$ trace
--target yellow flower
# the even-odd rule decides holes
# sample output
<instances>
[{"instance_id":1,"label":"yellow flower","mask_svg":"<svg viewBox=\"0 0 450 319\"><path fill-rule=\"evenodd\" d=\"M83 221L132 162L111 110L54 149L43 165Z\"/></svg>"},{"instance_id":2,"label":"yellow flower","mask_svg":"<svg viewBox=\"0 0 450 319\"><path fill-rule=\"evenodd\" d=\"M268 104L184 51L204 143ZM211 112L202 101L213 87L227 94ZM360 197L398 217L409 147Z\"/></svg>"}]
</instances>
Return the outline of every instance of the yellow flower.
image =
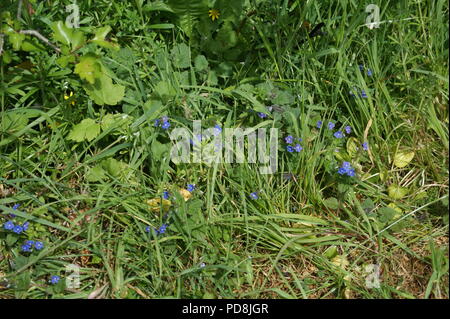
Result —
<instances>
[{"instance_id":1,"label":"yellow flower","mask_svg":"<svg viewBox=\"0 0 450 319\"><path fill-rule=\"evenodd\" d=\"M70 99L73 95L73 92L70 92L69 97L68 95L64 95L64 99L66 100ZM72 105L76 104L75 103L75 101L73 100L69 103Z\"/></svg>"},{"instance_id":2,"label":"yellow flower","mask_svg":"<svg viewBox=\"0 0 450 319\"><path fill-rule=\"evenodd\" d=\"M219 10L215 9L211 9L210 11L209 9L209 18L210 16L213 22L214 20L219 18L220 14Z\"/></svg>"}]
</instances>

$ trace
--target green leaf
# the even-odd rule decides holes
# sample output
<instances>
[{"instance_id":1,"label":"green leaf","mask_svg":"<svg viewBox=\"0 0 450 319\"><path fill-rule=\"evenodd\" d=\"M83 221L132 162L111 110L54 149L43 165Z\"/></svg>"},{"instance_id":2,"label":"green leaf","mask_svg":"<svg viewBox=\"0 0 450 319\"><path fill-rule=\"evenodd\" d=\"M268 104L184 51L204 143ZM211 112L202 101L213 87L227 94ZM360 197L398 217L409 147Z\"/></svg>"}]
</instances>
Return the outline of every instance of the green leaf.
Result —
<instances>
[{"instance_id":1,"label":"green leaf","mask_svg":"<svg viewBox=\"0 0 450 319\"><path fill-rule=\"evenodd\" d=\"M108 76L102 72L101 76L95 79L95 83L93 84L87 83L83 85L85 90L94 101L96 104L101 105L107 104L108 105L115 105L124 98L125 91L125 87L117 84L113 84L112 79Z\"/></svg>"},{"instance_id":2,"label":"green leaf","mask_svg":"<svg viewBox=\"0 0 450 319\"><path fill-rule=\"evenodd\" d=\"M189 47L186 44L183 43L175 45L171 51L171 55L172 61L175 67L182 68L186 68L190 67L191 63L191 58L190 51Z\"/></svg>"},{"instance_id":3,"label":"green leaf","mask_svg":"<svg viewBox=\"0 0 450 319\"><path fill-rule=\"evenodd\" d=\"M90 169L86 176L87 180L90 182L98 182L103 180L107 177L106 172L103 168L101 164L98 164Z\"/></svg>"},{"instance_id":4,"label":"green leaf","mask_svg":"<svg viewBox=\"0 0 450 319\"><path fill-rule=\"evenodd\" d=\"M56 60L56 62L61 68L65 68L69 63L74 63L75 61L75 56L73 55L64 55L66 56L62 56Z\"/></svg>"},{"instance_id":5,"label":"green leaf","mask_svg":"<svg viewBox=\"0 0 450 319\"><path fill-rule=\"evenodd\" d=\"M324 204L327 208L335 210L339 208L339 203L337 199L333 197L329 197L331 198L328 198L323 202Z\"/></svg>"},{"instance_id":6,"label":"green leaf","mask_svg":"<svg viewBox=\"0 0 450 319\"><path fill-rule=\"evenodd\" d=\"M84 79L93 85L95 82L95 80L102 76L101 69L101 65L100 65L98 57L93 54L89 53L84 56L80 58L80 62L75 66L74 72L79 75L81 79Z\"/></svg>"},{"instance_id":7,"label":"green leaf","mask_svg":"<svg viewBox=\"0 0 450 319\"><path fill-rule=\"evenodd\" d=\"M62 21L58 21L50 24L50 28L53 30L54 34L54 38L59 42L64 44L68 46L72 44L73 29L68 28Z\"/></svg>"},{"instance_id":8,"label":"green leaf","mask_svg":"<svg viewBox=\"0 0 450 319\"><path fill-rule=\"evenodd\" d=\"M359 148L358 145L359 145L358 141L355 137L351 137L349 138L348 138L346 146L347 152L351 158L353 158L355 157L357 153Z\"/></svg>"},{"instance_id":9,"label":"green leaf","mask_svg":"<svg viewBox=\"0 0 450 319\"><path fill-rule=\"evenodd\" d=\"M9 41L10 41L14 51L16 51L20 50L23 41L25 40L26 36L23 34L18 33L14 32L9 34Z\"/></svg>"},{"instance_id":10,"label":"green leaf","mask_svg":"<svg viewBox=\"0 0 450 319\"><path fill-rule=\"evenodd\" d=\"M207 70L208 66L208 61L205 56L201 55L200 55L196 57L194 63L195 63L195 67L196 71L200 72L203 71Z\"/></svg>"},{"instance_id":11,"label":"green leaf","mask_svg":"<svg viewBox=\"0 0 450 319\"><path fill-rule=\"evenodd\" d=\"M399 168L402 168L406 166L411 162L414 157L415 153L411 151L412 152L404 151L399 151L395 154L394 159L394 165Z\"/></svg>"},{"instance_id":12,"label":"green leaf","mask_svg":"<svg viewBox=\"0 0 450 319\"><path fill-rule=\"evenodd\" d=\"M391 184L388 188L388 193L389 197L396 200L400 199L404 197L408 194L409 190L407 188L403 187L401 187L395 184Z\"/></svg>"},{"instance_id":13,"label":"green leaf","mask_svg":"<svg viewBox=\"0 0 450 319\"><path fill-rule=\"evenodd\" d=\"M377 212L377 216L379 221L383 223L386 223L390 221L397 215L397 211L389 207L381 207Z\"/></svg>"},{"instance_id":14,"label":"green leaf","mask_svg":"<svg viewBox=\"0 0 450 319\"><path fill-rule=\"evenodd\" d=\"M100 124L96 123L93 119L84 119L82 122L74 126L70 133L69 132L68 138L77 142L81 142L85 140L90 141L91 141L97 137L100 133Z\"/></svg>"},{"instance_id":15,"label":"green leaf","mask_svg":"<svg viewBox=\"0 0 450 319\"><path fill-rule=\"evenodd\" d=\"M118 45L115 43L105 40L105 38L110 31L111 31L111 27L110 26L106 26L100 28L95 31L95 35L91 42L103 47L110 49L114 49L116 50L120 49Z\"/></svg>"}]
</instances>

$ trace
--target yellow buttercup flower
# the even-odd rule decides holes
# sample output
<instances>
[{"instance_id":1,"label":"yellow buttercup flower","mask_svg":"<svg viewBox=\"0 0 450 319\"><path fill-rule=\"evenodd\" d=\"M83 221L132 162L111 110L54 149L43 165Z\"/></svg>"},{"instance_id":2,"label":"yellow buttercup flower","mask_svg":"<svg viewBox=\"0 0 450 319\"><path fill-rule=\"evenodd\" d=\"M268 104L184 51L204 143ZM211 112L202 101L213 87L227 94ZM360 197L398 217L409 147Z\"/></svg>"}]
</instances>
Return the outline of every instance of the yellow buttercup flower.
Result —
<instances>
[{"instance_id":1,"label":"yellow buttercup flower","mask_svg":"<svg viewBox=\"0 0 450 319\"><path fill-rule=\"evenodd\" d=\"M69 97L68 95L64 95L64 99L66 100L70 99L73 95L73 92L70 92ZM71 105L74 105L75 103L74 99L73 101L70 102Z\"/></svg>"},{"instance_id":2,"label":"yellow buttercup flower","mask_svg":"<svg viewBox=\"0 0 450 319\"><path fill-rule=\"evenodd\" d=\"M215 9L211 9L210 11L209 9L209 18L210 16L213 22L214 20L219 18L220 14L219 10Z\"/></svg>"}]
</instances>

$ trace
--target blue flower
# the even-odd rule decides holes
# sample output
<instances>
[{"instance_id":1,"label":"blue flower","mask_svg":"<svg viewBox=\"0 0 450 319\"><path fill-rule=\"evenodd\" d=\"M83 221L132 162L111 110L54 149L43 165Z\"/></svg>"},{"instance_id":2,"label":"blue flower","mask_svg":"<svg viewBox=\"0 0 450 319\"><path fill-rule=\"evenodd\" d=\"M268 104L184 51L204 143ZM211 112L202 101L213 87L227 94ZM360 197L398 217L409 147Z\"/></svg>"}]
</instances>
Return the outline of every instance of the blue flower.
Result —
<instances>
[{"instance_id":1,"label":"blue flower","mask_svg":"<svg viewBox=\"0 0 450 319\"><path fill-rule=\"evenodd\" d=\"M193 184L189 184L187 185L187 189L189 192L193 192L195 189L195 185Z\"/></svg>"},{"instance_id":2,"label":"blue flower","mask_svg":"<svg viewBox=\"0 0 450 319\"><path fill-rule=\"evenodd\" d=\"M292 146L288 145L287 147L287 151L291 153L294 152L294 148Z\"/></svg>"},{"instance_id":3,"label":"blue flower","mask_svg":"<svg viewBox=\"0 0 450 319\"><path fill-rule=\"evenodd\" d=\"M267 116L267 114L260 112L258 112L258 116L263 119L264 118L268 117Z\"/></svg>"},{"instance_id":4,"label":"blue flower","mask_svg":"<svg viewBox=\"0 0 450 319\"><path fill-rule=\"evenodd\" d=\"M366 151L368 151L369 147L368 142L364 142L362 145L363 149Z\"/></svg>"},{"instance_id":5,"label":"blue flower","mask_svg":"<svg viewBox=\"0 0 450 319\"><path fill-rule=\"evenodd\" d=\"M338 174L342 175L346 175L350 177L354 177L356 174L354 168L352 168L350 163L345 161L341 164L343 165L338 169Z\"/></svg>"},{"instance_id":6,"label":"blue flower","mask_svg":"<svg viewBox=\"0 0 450 319\"><path fill-rule=\"evenodd\" d=\"M25 252L31 252L32 250L32 246L27 244L25 244L21 246L22 251Z\"/></svg>"},{"instance_id":7,"label":"blue flower","mask_svg":"<svg viewBox=\"0 0 450 319\"><path fill-rule=\"evenodd\" d=\"M361 92L361 97L366 98L367 98L367 95L365 91L363 89Z\"/></svg>"},{"instance_id":8,"label":"blue flower","mask_svg":"<svg viewBox=\"0 0 450 319\"><path fill-rule=\"evenodd\" d=\"M332 122L328 122L328 129L331 130L335 127L335 124Z\"/></svg>"},{"instance_id":9,"label":"blue flower","mask_svg":"<svg viewBox=\"0 0 450 319\"><path fill-rule=\"evenodd\" d=\"M24 231L27 231L29 227L29 222L25 222L22 226Z\"/></svg>"},{"instance_id":10,"label":"blue flower","mask_svg":"<svg viewBox=\"0 0 450 319\"><path fill-rule=\"evenodd\" d=\"M168 224L163 224L156 232L159 234L164 234L166 231L166 227L167 229Z\"/></svg>"},{"instance_id":11,"label":"blue flower","mask_svg":"<svg viewBox=\"0 0 450 319\"><path fill-rule=\"evenodd\" d=\"M285 137L285 141L288 145L289 144L293 143L294 139L290 134L289 136Z\"/></svg>"},{"instance_id":12,"label":"blue flower","mask_svg":"<svg viewBox=\"0 0 450 319\"><path fill-rule=\"evenodd\" d=\"M17 210L20 206L20 204L15 204L12 209L15 210Z\"/></svg>"},{"instance_id":13,"label":"blue flower","mask_svg":"<svg viewBox=\"0 0 450 319\"><path fill-rule=\"evenodd\" d=\"M54 285L58 283L60 279L60 277L56 275L55 275L51 277L50 282L50 283Z\"/></svg>"},{"instance_id":14,"label":"blue flower","mask_svg":"<svg viewBox=\"0 0 450 319\"><path fill-rule=\"evenodd\" d=\"M163 199L168 200L170 196L169 192L168 191L164 191L163 194Z\"/></svg>"},{"instance_id":15,"label":"blue flower","mask_svg":"<svg viewBox=\"0 0 450 319\"><path fill-rule=\"evenodd\" d=\"M349 134L351 133L351 127L350 126L346 126L345 129L346 133Z\"/></svg>"},{"instance_id":16,"label":"blue flower","mask_svg":"<svg viewBox=\"0 0 450 319\"><path fill-rule=\"evenodd\" d=\"M161 127L165 130L169 129L171 125L170 122L166 121L165 123L164 121Z\"/></svg>"},{"instance_id":17,"label":"blue flower","mask_svg":"<svg viewBox=\"0 0 450 319\"><path fill-rule=\"evenodd\" d=\"M169 118L167 116L163 116L161 119L163 123L164 123L168 122Z\"/></svg>"},{"instance_id":18,"label":"blue flower","mask_svg":"<svg viewBox=\"0 0 450 319\"><path fill-rule=\"evenodd\" d=\"M296 152L301 152L303 149L301 145L300 144L296 144L296 147L295 145L294 149Z\"/></svg>"},{"instance_id":19,"label":"blue flower","mask_svg":"<svg viewBox=\"0 0 450 319\"><path fill-rule=\"evenodd\" d=\"M220 125L218 124L217 123L214 127L213 131L213 135L216 136L220 135L222 131L222 129Z\"/></svg>"},{"instance_id":20,"label":"blue flower","mask_svg":"<svg viewBox=\"0 0 450 319\"><path fill-rule=\"evenodd\" d=\"M338 138L339 139L344 137L344 134L340 131L338 131L334 133L334 137Z\"/></svg>"},{"instance_id":21,"label":"blue flower","mask_svg":"<svg viewBox=\"0 0 450 319\"><path fill-rule=\"evenodd\" d=\"M360 64L359 67L360 71L363 71L364 70L364 66Z\"/></svg>"},{"instance_id":22,"label":"blue flower","mask_svg":"<svg viewBox=\"0 0 450 319\"><path fill-rule=\"evenodd\" d=\"M257 193L258 192L254 192L250 194L250 197L255 200L257 200L259 197Z\"/></svg>"},{"instance_id":23,"label":"blue flower","mask_svg":"<svg viewBox=\"0 0 450 319\"><path fill-rule=\"evenodd\" d=\"M206 266L206 264L202 262L199 266L201 268L207 267Z\"/></svg>"},{"instance_id":24,"label":"blue flower","mask_svg":"<svg viewBox=\"0 0 450 319\"><path fill-rule=\"evenodd\" d=\"M160 125L160 119L156 119L154 123L154 126L157 127Z\"/></svg>"},{"instance_id":25,"label":"blue flower","mask_svg":"<svg viewBox=\"0 0 450 319\"><path fill-rule=\"evenodd\" d=\"M368 76L372 76L372 70L370 69L368 69L367 74Z\"/></svg>"},{"instance_id":26,"label":"blue flower","mask_svg":"<svg viewBox=\"0 0 450 319\"><path fill-rule=\"evenodd\" d=\"M4 224L4 229L6 230L10 230L14 229L15 226L13 222L11 221L9 221Z\"/></svg>"},{"instance_id":27,"label":"blue flower","mask_svg":"<svg viewBox=\"0 0 450 319\"><path fill-rule=\"evenodd\" d=\"M23 231L23 227L21 226L17 225L13 228L13 232L17 233L18 234L22 233Z\"/></svg>"},{"instance_id":28,"label":"blue flower","mask_svg":"<svg viewBox=\"0 0 450 319\"><path fill-rule=\"evenodd\" d=\"M145 229L145 232L149 233L151 228L149 227L151 226L147 226Z\"/></svg>"},{"instance_id":29,"label":"blue flower","mask_svg":"<svg viewBox=\"0 0 450 319\"><path fill-rule=\"evenodd\" d=\"M322 126L323 122L319 120L319 122L318 120L316 126L319 130Z\"/></svg>"},{"instance_id":30,"label":"blue flower","mask_svg":"<svg viewBox=\"0 0 450 319\"><path fill-rule=\"evenodd\" d=\"M28 240L24 243L27 245L33 246L35 243L33 240Z\"/></svg>"},{"instance_id":31,"label":"blue flower","mask_svg":"<svg viewBox=\"0 0 450 319\"><path fill-rule=\"evenodd\" d=\"M35 249L40 250L44 248L44 244L42 242L38 241L37 240L34 246L35 246Z\"/></svg>"}]
</instances>

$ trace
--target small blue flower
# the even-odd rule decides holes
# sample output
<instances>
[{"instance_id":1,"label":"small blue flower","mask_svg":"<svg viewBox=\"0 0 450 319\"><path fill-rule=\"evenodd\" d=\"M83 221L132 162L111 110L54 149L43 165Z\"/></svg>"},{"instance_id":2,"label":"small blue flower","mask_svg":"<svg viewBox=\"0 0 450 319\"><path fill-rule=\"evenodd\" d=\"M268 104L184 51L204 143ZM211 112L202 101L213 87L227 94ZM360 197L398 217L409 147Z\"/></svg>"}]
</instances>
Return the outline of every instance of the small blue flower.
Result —
<instances>
[{"instance_id":1,"label":"small blue flower","mask_svg":"<svg viewBox=\"0 0 450 319\"><path fill-rule=\"evenodd\" d=\"M287 151L291 153L294 152L294 148L292 146L288 145L287 147Z\"/></svg>"},{"instance_id":2,"label":"small blue flower","mask_svg":"<svg viewBox=\"0 0 450 319\"><path fill-rule=\"evenodd\" d=\"M151 226L147 226L145 229L145 232L149 233L151 228L149 227Z\"/></svg>"},{"instance_id":3,"label":"small blue flower","mask_svg":"<svg viewBox=\"0 0 450 319\"><path fill-rule=\"evenodd\" d=\"M166 231L167 226L168 226L167 224L163 224L159 229L158 231L157 229L157 233L162 234L164 234Z\"/></svg>"},{"instance_id":4,"label":"small blue flower","mask_svg":"<svg viewBox=\"0 0 450 319\"><path fill-rule=\"evenodd\" d=\"M347 171L347 175L350 177L354 177L356 174L354 169L353 168L348 170Z\"/></svg>"},{"instance_id":5,"label":"small blue flower","mask_svg":"<svg viewBox=\"0 0 450 319\"><path fill-rule=\"evenodd\" d=\"M346 133L349 134L351 133L351 127L350 126L346 126L345 129Z\"/></svg>"},{"instance_id":6,"label":"small blue flower","mask_svg":"<svg viewBox=\"0 0 450 319\"><path fill-rule=\"evenodd\" d=\"M263 119L267 117L267 114L260 112L258 112L258 116Z\"/></svg>"},{"instance_id":7,"label":"small blue flower","mask_svg":"<svg viewBox=\"0 0 450 319\"><path fill-rule=\"evenodd\" d=\"M12 209L15 210L17 210L20 206L20 204L15 204Z\"/></svg>"},{"instance_id":8,"label":"small blue flower","mask_svg":"<svg viewBox=\"0 0 450 319\"><path fill-rule=\"evenodd\" d=\"M33 240L28 240L24 243L27 245L33 246L35 243Z\"/></svg>"},{"instance_id":9,"label":"small blue flower","mask_svg":"<svg viewBox=\"0 0 450 319\"><path fill-rule=\"evenodd\" d=\"M154 123L154 126L157 127L160 125L160 119L156 119Z\"/></svg>"},{"instance_id":10,"label":"small blue flower","mask_svg":"<svg viewBox=\"0 0 450 319\"><path fill-rule=\"evenodd\" d=\"M366 151L368 151L369 147L368 142L364 142L362 145L363 149Z\"/></svg>"},{"instance_id":11,"label":"small blue flower","mask_svg":"<svg viewBox=\"0 0 450 319\"><path fill-rule=\"evenodd\" d=\"M342 175L346 174L347 170L341 167L341 168L338 169L338 174Z\"/></svg>"},{"instance_id":12,"label":"small blue flower","mask_svg":"<svg viewBox=\"0 0 450 319\"><path fill-rule=\"evenodd\" d=\"M367 95L364 89L363 91L362 89L361 94L362 99L363 98L367 98Z\"/></svg>"},{"instance_id":13,"label":"small blue flower","mask_svg":"<svg viewBox=\"0 0 450 319\"><path fill-rule=\"evenodd\" d=\"M213 135L216 136L220 135L222 131L222 129L220 125L218 124L217 123L214 127L213 131Z\"/></svg>"},{"instance_id":14,"label":"small blue flower","mask_svg":"<svg viewBox=\"0 0 450 319\"><path fill-rule=\"evenodd\" d=\"M360 64L359 67L360 71L363 71L364 70L364 66Z\"/></svg>"},{"instance_id":15,"label":"small blue flower","mask_svg":"<svg viewBox=\"0 0 450 319\"><path fill-rule=\"evenodd\" d=\"M44 248L44 244L42 242L38 241L37 240L34 246L35 246L35 249L40 250Z\"/></svg>"},{"instance_id":16,"label":"small blue flower","mask_svg":"<svg viewBox=\"0 0 450 319\"><path fill-rule=\"evenodd\" d=\"M351 163L346 161L344 161L342 165L343 168L346 169L350 169L351 167Z\"/></svg>"},{"instance_id":17,"label":"small blue flower","mask_svg":"<svg viewBox=\"0 0 450 319\"><path fill-rule=\"evenodd\" d=\"M195 189L195 185L193 184L189 184L187 185L187 189L189 192L193 192Z\"/></svg>"},{"instance_id":18,"label":"small blue flower","mask_svg":"<svg viewBox=\"0 0 450 319\"><path fill-rule=\"evenodd\" d=\"M317 120L316 126L319 130L322 126L323 122L319 120L318 122Z\"/></svg>"},{"instance_id":19,"label":"small blue flower","mask_svg":"<svg viewBox=\"0 0 450 319\"><path fill-rule=\"evenodd\" d=\"M32 246L27 244L25 244L21 246L22 251L25 252L31 252L32 250Z\"/></svg>"},{"instance_id":20,"label":"small blue flower","mask_svg":"<svg viewBox=\"0 0 450 319\"><path fill-rule=\"evenodd\" d=\"M164 191L163 194L163 199L168 200L170 196L169 192L168 191Z\"/></svg>"},{"instance_id":21,"label":"small blue flower","mask_svg":"<svg viewBox=\"0 0 450 319\"><path fill-rule=\"evenodd\" d=\"M257 193L258 192L254 192L250 194L250 197L255 200L257 200L259 197Z\"/></svg>"},{"instance_id":22,"label":"small blue flower","mask_svg":"<svg viewBox=\"0 0 450 319\"><path fill-rule=\"evenodd\" d=\"M22 226L24 231L27 231L29 227L29 222L25 222Z\"/></svg>"},{"instance_id":23,"label":"small blue flower","mask_svg":"<svg viewBox=\"0 0 450 319\"><path fill-rule=\"evenodd\" d=\"M290 135L286 137L285 138L285 142L288 144L292 144L294 140L294 138Z\"/></svg>"},{"instance_id":24,"label":"small blue flower","mask_svg":"<svg viewBox=\"0 0 450 319\"><path fill-rule=\"evenodd\" d=\"M334 133L334 137L338 138L339 139L344 137L344 134L340 131L338 131Z\"/></svg>"},{"instance_id":25,"label":"small blue flower","mask_svg":"<svg viewBox=\"0 0 450 319\"><path fill-rule=\"evenodd\" d=\"M206 264L202 262L199 266L201 268L207 267L206 266Z\"/></svg>"},{"instance_id":26,"label":"small blue flower","mask_svg":"<svg viewBox=\"0 0 450 319\"><path fill-rule=\"evenodd\" d=\"M372 70L370 69L368 69L367 74L368 76L372 76Z\"/></svg>"},{"instance_id":27,"label":"small blue flower","mask_svg":"<svg viewBox=\"0 0 450 319\"><path fill-rule=\"evenodd\" d=\"M163 116L161 119L162 122L165 123L169 121L169 118L167 116Z\"/></svg>"},{"instance_id":28,"label":"small blue flower","mask_svg":"<svg viewBox=\"0 0 450 319\"><path fill-rule=\"evenodd\" d=\"M331 130L335 127L335 124L332 122L328 122L328 129Z\"/></svg>"},{"instance_id":29,"label":"small blue flower","mask_svg":"<svg viewBox=\"0 0 450 319\"><path fill-rule=\"evenodd\" d=\"M295 145L294 149L296 152L300 152L304 149L303 148L300 144L296 144L296 147Z\"/></svg>"},{"instance_id":30,"label":"small blue flower","mask_svg":"<svg viewBox=\"0 0 450 319\"><path fill-rule=\"evenodd\" d=\"M9 221L4 224L4 229L6 230L10 230L14 229L15 226L13 222L11 221Z\"/></svg>"},{"instance_id":31,"label":"small blue flower","mask_svg":"<svg viewBox=\"0 0 450 319\"><path fill-rule=\"evenodd\" d=\"M170 122L166 121L165 123L164 121L161 127L165 130L169 129L171 125Z\"/></svg>"},{"instance_id":32,"label":"small blue flower","mask_svg":"<svg viewBox=\"0 0 450 319\"><path fill-rule=\"evenodd\" d=\"M21 226L17 225L13 228L13 232L17 233L18 234L22 233L23 231L23 227Z\"/></svg>"},{"instance_id":33,"label":"small blue flower","mask_svg":"<svg viewBox=\"0 0 450 319\"><path fill-rule=\"evenodd\" d=\"M51 277L50 282L50 283L54 285L58 283L60 279L60 277L56 275L55 275Z\"/></svg>"}]
</instances>

